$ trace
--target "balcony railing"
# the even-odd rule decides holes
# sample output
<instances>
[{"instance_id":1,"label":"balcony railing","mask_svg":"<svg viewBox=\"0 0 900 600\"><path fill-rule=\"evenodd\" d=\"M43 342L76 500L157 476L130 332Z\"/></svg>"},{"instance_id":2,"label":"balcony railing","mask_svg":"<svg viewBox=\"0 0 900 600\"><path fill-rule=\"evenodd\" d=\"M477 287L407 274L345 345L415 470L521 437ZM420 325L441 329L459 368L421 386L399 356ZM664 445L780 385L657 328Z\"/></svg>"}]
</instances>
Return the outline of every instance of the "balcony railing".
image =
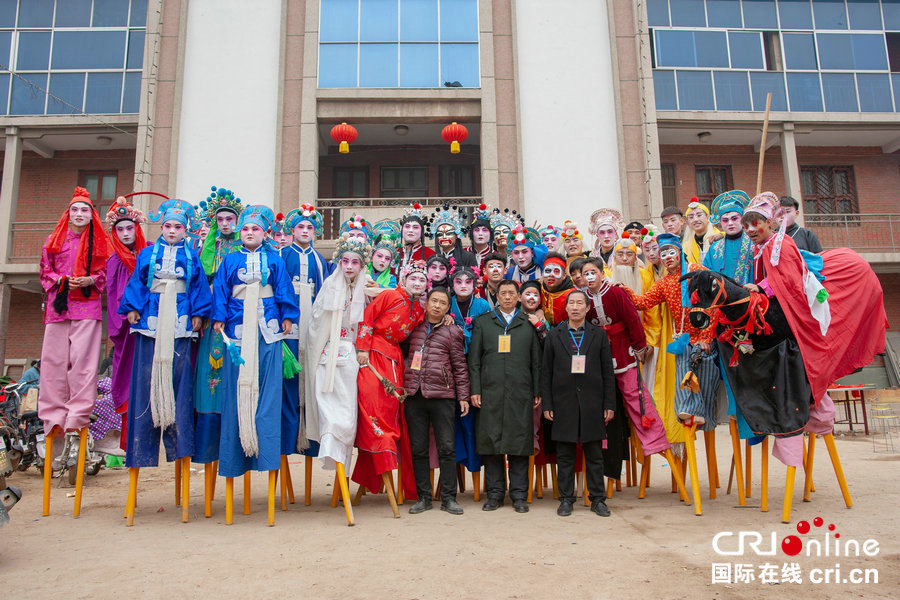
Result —
<instances>
[{"instance_id":1,"label":"balcony railing","mask_svg":"<svg viewBox=\"0 0 900 600\"><path fill-rule=\"evenodd\" d=\"M35 263L39 262L43 245L47 238L56 226L57 221L42 221L30 222L21 221L12 223L10 263Z\"/></svg>"},{"instance_id":2,"label":"balcony railing","mask_svg":"<svg viewBox=\"0 0 900 600\"><path fill-rule=\"evenodd\" d=\"M427 217L434 208L445 203L463 208L470 217L472 209L482 202L482 196L457 196L453 197L411 197L389 198L321 198L317 200L317 208L323 214L324 222L324 240L337 239L341 223L357 214L363 217L371 223L387 218L399 219L407 207L417 202L423 206L423 211Z\"/></svg>"},{"instance_id":3,"label":"balcony railing","mask_svg":"<svg viewBox=\"0 0 900 600\"><path fill-rule=\"evenodd\" d=\"M848 247L862 253L891 253L900 252L900 214L831 214L827 215L805 214L805 226L815 232L824 249Z\"/></svg>"}]
</instances>

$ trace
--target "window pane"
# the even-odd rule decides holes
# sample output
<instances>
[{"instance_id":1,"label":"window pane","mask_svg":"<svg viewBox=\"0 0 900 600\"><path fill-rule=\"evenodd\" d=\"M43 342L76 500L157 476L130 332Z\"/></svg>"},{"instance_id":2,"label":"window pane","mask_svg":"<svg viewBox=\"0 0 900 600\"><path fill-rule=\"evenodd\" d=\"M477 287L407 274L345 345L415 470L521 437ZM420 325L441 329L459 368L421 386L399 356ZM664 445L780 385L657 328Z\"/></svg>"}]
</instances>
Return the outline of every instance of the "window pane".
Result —
<instances>
[{"instance_id":1,"label":"window pane","mask_svg":"<svg viewBox=\"0 0 900 600\"><path fill-rule=\"evenodd\" d=\"M24 74L13 79L10 115L43 114L46 96L42 89L46 89L47 79L47 73L39 74Z\"/></svg>"},{"instance_id":2,"label":"window pane","mask_svg":"<svg viewBox=\"0 0 900 600\"><path fill-rule=\"evenodd\" d=\"M714 76L717 110L751 110L750 91L747 72L737 72L721 71L719 72L714 72Z\"/></svg>"},{"instance_id":3,"label":"window pane","mask_svg":"<svg viewBox=\"0 0 900 600\"><path fill-rule=\"evenodd\" d=\"M56 27L90 27L92 0L65 0L58 3L56 8L55 23Z\"/></svg>"},{"instance_id":4,"label":"window pane","mask_svg":"<svg viewBox=\"0 0 900 600\"><path fill-rule=\"evenodd\" d=\"M102 180L101 194L100 198L106 200L113 200L116 196L116 189L117 175L103 175Z\"/></svg>"},{"instance_id":5,"label":"window pane","mask_svg":"<svg viewBox=\"0 0 900 600\"><path fill-rule=\"evenodd\" d=\"M706 26L705 10L703 0L670 0L672 21L672 26L698 26L702 27Z\"/></svg>"},{"instance_id":6,"label":"window pane","mask_svg":"<svg viewBox=\"0 0 900 600\"><path fill-rule=\"evenodd\" d=\"M712 193L709 176L709 170L704 168L695 170L695 179L698 196Z\"/></svg>"},{"instance_id":7,"label":"window pane","mask_svg":"<svg viewBox=\"0 0 900 600\"><path fill-rule=\"evenodd\" d=\"M781 37L785 60L786 69L791 70L813 70L817 69L817 64L815 51L815 47L812 34L788 33L784 33Z\"/></svg>"},{"instance_id":8,"label":"window pane","mask_svg":"<svg viewBox=\"0 0 900 600\"><path fill-rule=\"evenodd\" d=\"M861 70L888 70L888 65L885 46L885 38L883 34L850 34L851 40L854 68Z\"/></svg>"},{"instance_id":9,"label":"window pane","mask_svg":"<svg viewBox=\"0 0 900 600\"><path fill-rule=\"evenodd\" d=\"M882 25L881 16L877 0L848 0L847 5L849 16L851 29L857 29L878 30L882 29Z\"/></svg>"},{"instance_id":10,"label":"window pane","mask_svg":"<svg viewBox=\"0 0 900 600\"><path fill-rule=\"evenodd\" d=\"M143 55L145 40L145 31L129 31L129 43L127 53L126 69L142 69L143 63Z\"/></svg>"},{"instance_id":11,"label":"window pane","mask_svg":"<svg viewBox=\"0 0 900 600\"><path fill-rule=\"evenodd\" d=\"M886 74L857 74L857 81L859 96L860 110L863 112L891 112L893 108L892 106L890 77Z\"/></svg>"},{"instance_id":12,"label":"window pane","mask_svg":"<svg viewBox=\"0 0 900 600\"><path fill-rule=\"evenodd\" d=\"M20 32L19 35L17 59L17 68L20 70L46 70L48 66L50 49L50 32Z\"/></svg>"},{"instance_id":13,"label":"window pane","mask_svg":"<svg viewBox=\"0 0 900 600\"><path fill-rule=\"evenodd\" d=\"M853 55L851 45L851 36L842 34L823 34L821 33L816 35L819 49L819 56L822 69L840 69L851 70L853 67Z\"/></svg>"},{"instance_id":14,"label":"window pane","mask_svg":"<svg viewBox=\"0 0 900 600\"><path fill-rule=\"evenodd\" d=\"M478 41L478 27L477 0L440 0L440 33L442 41Z\"/></svg>"},{"instance_id":15,"label":"window pane","mask_svg":"<svg viewBox=\"0 0 900 600\"><path fill-rule=\"evenodd\" d=\"M434 87L439 85L438 78L438 44L400 44L400 87Z\"/></svg>"},{"instance_id":16,"label":"window pane","mask_svg":"<svg viewBox=\"0 0 900 600\"><path fill-rule=\"evenodd\" d=\"M657 66L690 67L697 66L694 45L693 32L673 30L656 30L657 41L656 49Z\"/></svg>"},{"instance_id":17,"label":"window pane","mask_svg":"<svg viewBox=\"0 0 900 600\"><path fill-rule=\"evenodd\" d=\"M893 74L891 75L895 101L895 111L900 111L900 74Z\"/></svg>"},{"instance_id":18,"label":"window pane","mask_svg":"<svg viewBox=\"0 0 900 600\"><path fill-rule=\"evenodd\" d=\"M99 175L84 175L84 187L88 192L91 198L96 198L97 194L99 179Z\"/></svg>"},{"instance_id":19,"label":"window pane","mask_svg":"<svg viewBox=\"0 0 900 600\"><path fill-rule=\"evenodd\" d=\"M128 2L121 0L94 0L93 17L93 27L122 27L127 25L128 7Z\"/></svg>"},{"instance_id":20,"label":"window pane","mask_svg":"<svg viewBox=\"0 0 900 600\"><path fill-rule=\"evenodd\" d=\"M352 173L352 182L353 184L351 193L353 197L365 197L367 188L367 171L365 170L355 169Z\"/></svg>"},{"instance_id":21,"label":"window pane","mask_svg":"<svg viewBox=\"0 0 900 600\"><path fill-rule=\"evenodd\" d=\"M764 65L762 51L761 34L757 32L729 32L728 35L732 68L763 69Z\"/></svg>"},{"instance_id":22,"label":"window pane","mask_svg":"<svg viewBox=\"0 0 900 600\"><path fill-rule=\"evenodd\" d=\"M88 78L84 112L89 113L120 113L123 73L89 73Z\"/></svg>"},{"instance_id":23,"label":"window pane","mask_svg":"<svg viewBox=\"0 0 900 600\"><path fill-rule=\"evenodd\" d=\"M50 93L68 104L57 101L52 97L48 98L47 114L62 114L79 113L83 107L83 101L85 78L85 73L53 73L50 79Z\"/></svg>"},{"instance_id":24,"label":"window pane","mask_svg":"<svg viewBox=\"0 0 900 600\"><path fill-rule=\"evenodd\" d=\"M52 69L104 69L123 68L125 55L125 31L59 31L54 34L52 64Z\"/></svg>"},{"instance_id":25,"label":"window pane","mask_svg":"<svg viewBox=\"0 0 900 600\"><path fill-rule=\"evenodd\" d=\"M358 0L321 0L320 8L321 12L320 19L320 40L324 42L343 41L356 41L358 36Z\"/></svg>"},{"instance_id":26,"label":"window pane","mask_svg":"<svg viewBox=\"0 0 900 600\"><path fill-rule=\"evenodd\" d=\"M15 26L18 0L0 0L0 27L7 28L14 28Z\"/></svg>"},{"instance_id":27,"label":"window pane","mask_svg":"<svg viewBox=\"0 0 900 600\"><path fill-rule=\"evenodd\" d=\"M710 27L733 27L740 28L742 25L740 6L738 0L707 0L707 16Z\"/></svg>"},{"instance_id":28,"label":"window pane","mask_svg":"<svg viewBox=\"0 0 900 600\"><path fill-rule=\"evenodd\" d=\"M679 106L681 110L714 110L714 106L711 73L707 71L678 71L677 74Z\"/></svg>"},{"instance_id":29,"label":"window pane","mask_svg":"<svg viewBox=\"0 0 900 600\"><path fill-rule=\"evenodd\" d=\"M0 115L6 115L7 111L9 88L10 78L10 74L0 74Z\"/></svg>"},{"instance_id":30,"label":"window pane","mask_svg":"<svg viewBox=\"0 0 900 600\"><path fill-rule=\"evenodd\" d=\"M319 48L319 87L323 88L344 87L357 87L357 44L321 44Z\"/></svg>"},{"instance_id":31,"label":"window pane","mask_svg":"<svg viewBox=\"0 0 900 600\"><path fill-rule=\"evenodd\" d=\"M349 197L350 185L349 180L350 174L347 170L342 169L335 171L335 196L339 198Z\"/></svg>"},{"instance_id":32,"label":"window pane","mask_svg":"<svg viewBox=\"0 0 900 600\"><path fill-rule=\"evenodd\" d=\"M397 0L367 0L360 5L360 41L398 41L398 9Z\"/></svg>"},{"instance_id":33,"label":"window pane","mask_svg":"<svg viewBox=\"0 0 900 600\"><path fill-rule=\"evenodd\" d=\"M766 106L766 101L767 93L772 92L771 111L787 111L787 105L783 75L780 73L758 72L751 72L750 75L753 106L753 111L764 111Z\"/></svg>"},{"instance_id":34,"label":"window pane","mask_svg":"<svg viewBox=\"0 0 900 600\"><path fill-rule=\"evenodd\" d=\"M696 48L697 61L697 65L701 67L717 67L728 68L729 65L727 44L725 32L705 31L699 31L694 33L694 40Z\"/></svg>"},{"instance_id":35,"label":"window pane","mask_svg":"<svg viewBox=\"0 0 900 600\"><path fill-rule=\"evenodd\" d=\"M665 71L653 70L653 76L656 110L677 110L674 71Z\"/></svg>"},{"instance_id":36,"label":"window pane","mask_svg":"<svg viewBox=\"0 0 900 600\"><path fill-rule=\"evenodd\" d=\"M814 0L813 7L815 19L815 27L818 29L847 29L847 20L844 8L844 0Z\"/></svg>"},{"instance_id":37,"label":"window pane","mask_svg":"<svg viewBox=\"0 0 900 600\"><path fill-rule=\"evenodd\" d=\"M778 25L774 0L743 0L742 2L744 21L744 28L778 29Z\"/></svg>"},{"instance_id":38,"label":"window pane","mask_svg":"<svg viewBox=\"0 0 900 600\"><path fill-rule=\"evenodd\" d=\"M359 62L359 87L398 87L398 44L361 44L359 51L360 55Z\"/></svg>"},{"instance_id":39,"label":"window pane","mask_svg":"<svg viewBox=\"0 0 900 600\"><path fill-rule=\"evenodd\" d=\"M400 0L400 40L405 41L438 41L438 21L437 0Z\"/></svg>"},{"instance_id":40,"label":"window pane","mask_svg":"<svg viewBox=\"0 0 900 600\"><path fill-rule=\"evenodd\" d=\"M12 32L5 31L7 32L0 32L0 62L3 66L4 70L8 70L9 65L11 41L12 37Z\"/></svg>"},{"instance_id":41,"label":"window pane","mask_svg":"<svg viewBox=\"0 0 900 600\"><path fill-rule=\"evenodd\" d=\"M791 111L823 111L822 98L819 80L819 75L814 73L787 73L787 85L789 94Z\"/></svg>"},{"instance_id":42,"label":"window pane","mask_svg":"<svg viewBox=\"0 0 900 600\"><path fill-rule=\"evenodd\" d=\"M139 113L140 100L142 77L142 73L138 72L125 74L125 87L123 97L122 113Z\"/></svg>"},{"instance_id":43,"label":"window pane","mask_svg":"<svg viewBox=\"0 0 900 600\"><path fill-rule=\"evenodd\" d=\"M35 27L44 27L48 28L52 26L52 17L54 0L20 0L19 5L18 28Z\"/></svg>"},{"instance_id":44,"label":"window pane","mask_svg":"<svg viewBox=\"0 0 900 600\"><path fill-rule=\"evenodd\" d=\"M652 27L663 26L669 26L668 4L668 0L648 0L647 5L648 17L649 25Z\"/></svg>"},{"instance_id":45,"label":"window pane","mask_svg":"<svg viewBox=\"0 0 900 600\"><path fill-rule=\"evenodd\" d=\"M458 81L464 87L480 88L478 44L441 44L440 48L441 62L441 75L439 85L445 82L453 82Z\"/></svg>"},{"instance_id":46,"label":"window pane","mask_svg":"<svg viewBox=\"0 0 900 600\"><path fill-rule=\"evenodd\" d=\"M801 190L803 195L816 195L815 182L815 171L811 170L801 170Z\"/></svg>"},{"instance_id":47,"label":"window pane","mask_svg":"<svg viewBox=\"0 0 900 600\"><path fill-rule=\"evenodd\" d=\"M131 0L131 9L129 25L133 27L145 27L146 23L148 8L148 4L147 0Z\"/></svg>"},{"instance_id":48,"label":"window pane","mask_svg":"<svg viewBox=\"0 0 900 600\"><path fill-rule=\"evenodd\" d=\"M884 20L884 26L886 30L900 30L900 0L882 0L882 9Z\"/></svg>"},{"instance_id":49,"label":"window pane","mask_svg":"<svg viewBox=\"0 0 900 600\"><path fill-rule=\"evenodd\" d=\"M779 0L778 5L780 20L781 29L812 29L812 16L809 0Z\"/></svg>"},{"instance_id":50,"label":"window pane","mask_svg":"<svg viewBox=\"0 0 900 600\"><path fill-rule=\"evenodd\" d=\"M857 101L855 80L853 74L836 74L822 73L822 85L824 94L825 106L826 111L835 112L858 112L859 109Z\"/></svg>"}]
</instances>

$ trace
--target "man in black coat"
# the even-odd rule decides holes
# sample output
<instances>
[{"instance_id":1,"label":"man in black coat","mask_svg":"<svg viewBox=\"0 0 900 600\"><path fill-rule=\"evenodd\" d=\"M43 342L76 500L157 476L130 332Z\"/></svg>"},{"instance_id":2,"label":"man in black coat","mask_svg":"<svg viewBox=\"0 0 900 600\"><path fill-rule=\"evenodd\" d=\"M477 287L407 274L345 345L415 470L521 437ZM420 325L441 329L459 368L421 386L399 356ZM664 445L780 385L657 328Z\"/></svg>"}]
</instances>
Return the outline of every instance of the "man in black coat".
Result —
<instances>
[{"instance_id":1,"label":"man in black coat","mask_svg":"<svg viewBox=\"0 0 900 600\"><path fill-rule=\"evenodd\" d=\"M585 321L589 307L587 295L578 289L568 295L566 306L568 319L551 329L544 346L541 385L544 417L553 422L552 439L556 442L560 507L557 512L561 517L571 515L575 500L574 489L576 446L579 440L582 444L591 510L600 516L610 516L605 501L602 443L606 436L606 424L614 417L616 404L616 384L609 341L605 331Z\"/></svg>"}]
</instances>

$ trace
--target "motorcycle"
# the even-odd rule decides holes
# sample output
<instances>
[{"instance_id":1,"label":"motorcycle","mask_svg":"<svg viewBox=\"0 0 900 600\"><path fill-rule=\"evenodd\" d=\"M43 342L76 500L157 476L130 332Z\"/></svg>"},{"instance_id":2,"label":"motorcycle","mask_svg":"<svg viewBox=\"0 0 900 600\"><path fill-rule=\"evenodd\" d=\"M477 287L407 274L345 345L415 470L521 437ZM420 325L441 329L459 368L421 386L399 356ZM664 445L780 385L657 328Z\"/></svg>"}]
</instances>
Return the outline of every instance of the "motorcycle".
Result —
<instances>
[{"instance_id":1,"label":"motorcycle","mask_svg":"<svg viewBox=\"0 0 900 600\"><path fill-rule=\"evenodd\" d=\"M21 499L22 493L17 487L6 485L6 478L16 469L11 456L15 451L11 448L11 440L15 438L16 430L10 422L4 410L0 410L0 527L9 521L8 511Z\"/></svg>"}]
</instances>

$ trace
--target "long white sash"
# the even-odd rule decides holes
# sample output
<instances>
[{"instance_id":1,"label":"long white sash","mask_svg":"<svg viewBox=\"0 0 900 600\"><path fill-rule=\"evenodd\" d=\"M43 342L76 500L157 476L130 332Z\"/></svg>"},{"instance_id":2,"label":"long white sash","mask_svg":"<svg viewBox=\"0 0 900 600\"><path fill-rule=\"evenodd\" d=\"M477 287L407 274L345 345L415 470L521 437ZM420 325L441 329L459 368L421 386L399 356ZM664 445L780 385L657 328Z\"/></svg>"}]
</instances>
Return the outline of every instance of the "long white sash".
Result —
<instances>
[{"instance_id":1,"label":"long white sash","mask_svg":"<svg viewBox=\"0 0 900 600\"><path fill-rule=\"evenodd\" d=\"M259 393L258 343L259 337L258 306L261 289L259 281L244 285L240 292L244 296L241 348L240 354L243 361L239 368L237 384L237 404L239 435L242 447L246 456L250 457L257 456L259 452L258 436L256 428L255 415L257 410Z\"/></svg>"},{"instance_id":2,"label":"long white sash","mask_svg":"<svg viewBox=\"0 0 900 600\"><path fill-rule=\"evenodd\" d=\"M150 407L154 426L163 429L175 423L175 398L173 376L175 329L177 317L177 293L184 288L184 282L177 279L156 279L150 291L158 291L162 287L159 303L155 344L151 373L150 392Z\"/></svg>"}]
</instances>

